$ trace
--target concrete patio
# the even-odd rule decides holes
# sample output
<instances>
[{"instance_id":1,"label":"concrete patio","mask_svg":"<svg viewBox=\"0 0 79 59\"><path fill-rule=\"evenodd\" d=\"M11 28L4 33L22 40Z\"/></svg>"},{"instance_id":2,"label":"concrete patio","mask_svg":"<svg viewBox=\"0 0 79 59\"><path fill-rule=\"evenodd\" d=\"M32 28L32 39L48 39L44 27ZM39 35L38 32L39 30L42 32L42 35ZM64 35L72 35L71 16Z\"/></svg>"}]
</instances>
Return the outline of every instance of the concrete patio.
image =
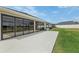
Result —
<instances>
[{"instance_id":1,"label":"concrete patio","mask_svg":"<svg viewBox=\"0 0 79 59\"><path fill-rule=\"evenodd\" d=\"M7 53L51 53L56 39L58 34L58 32L52 31L44 31L42 32L38 32L30 34L17 37L6 40L0 41L0 52Z\"/></svg>"}]
</instances>

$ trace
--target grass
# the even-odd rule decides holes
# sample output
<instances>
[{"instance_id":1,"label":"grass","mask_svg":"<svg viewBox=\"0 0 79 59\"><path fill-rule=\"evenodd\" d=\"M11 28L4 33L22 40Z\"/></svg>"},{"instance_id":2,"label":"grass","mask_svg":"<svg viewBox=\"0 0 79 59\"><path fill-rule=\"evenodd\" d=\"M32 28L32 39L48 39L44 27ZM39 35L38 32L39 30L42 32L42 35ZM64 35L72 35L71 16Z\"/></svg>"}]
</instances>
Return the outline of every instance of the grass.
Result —
<instances>
[{"instance_id":1,"label":"grass","mask_svg":"<svg viewBox=\"0 0 79 59\"><path fill-rule=\"evenodd\" d=\"M55 31L59 31L59 33L55 44L52 52L59 53L78 53L79 51L79 29L66 29L56 28L52 30Z\"/></svg>"}]
</instances>

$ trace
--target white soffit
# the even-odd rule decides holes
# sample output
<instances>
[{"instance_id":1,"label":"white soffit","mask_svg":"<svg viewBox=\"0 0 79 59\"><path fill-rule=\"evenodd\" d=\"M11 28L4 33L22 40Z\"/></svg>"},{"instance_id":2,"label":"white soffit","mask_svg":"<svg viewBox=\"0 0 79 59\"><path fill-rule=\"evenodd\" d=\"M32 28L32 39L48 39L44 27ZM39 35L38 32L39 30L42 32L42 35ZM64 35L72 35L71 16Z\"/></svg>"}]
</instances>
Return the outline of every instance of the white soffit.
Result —
<instances>
[{"instance_id":1,"label":"white soffit","mask_svg":"<svg viewBox=\"0 0 79 59\"><path fill-rule=\"evenodd\" d=\"M29 14L20 13L18 10L18 12L7 8L1 7L0 8L0 13L1 13L14 16L17 17L19 17L32 20L43 22L47 22L45 21L40 19L40 18L28 15Z\"/></svg>"}]
</instances>

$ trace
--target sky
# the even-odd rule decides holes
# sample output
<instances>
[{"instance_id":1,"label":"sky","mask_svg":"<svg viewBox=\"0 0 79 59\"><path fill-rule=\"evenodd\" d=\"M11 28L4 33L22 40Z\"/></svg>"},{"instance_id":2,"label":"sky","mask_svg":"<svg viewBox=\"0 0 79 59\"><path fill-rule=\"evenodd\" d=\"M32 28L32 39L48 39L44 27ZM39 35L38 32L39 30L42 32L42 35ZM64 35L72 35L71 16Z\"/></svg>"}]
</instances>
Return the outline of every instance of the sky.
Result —
<instances>
[{"instance_id":1,"label":"sky","mask_svg":"<svg viewBox=\"0 0 79 59\"><path fill-rule=\"evenodd\" d=\"M14 9L19 11L27 13L40 18L49 22L52 23L56 24L57 23L65 21L79 21L79 7L77 6L5 6L8 8Z\"/></svg>"}]
</instances>

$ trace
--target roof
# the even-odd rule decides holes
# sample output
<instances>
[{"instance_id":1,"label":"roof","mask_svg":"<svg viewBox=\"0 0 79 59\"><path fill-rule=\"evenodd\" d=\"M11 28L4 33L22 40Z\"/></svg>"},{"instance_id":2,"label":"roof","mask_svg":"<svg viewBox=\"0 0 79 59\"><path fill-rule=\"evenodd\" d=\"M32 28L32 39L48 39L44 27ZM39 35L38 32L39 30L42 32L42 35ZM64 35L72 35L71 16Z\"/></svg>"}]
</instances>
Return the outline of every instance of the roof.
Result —
<instances>
[{"instance_id":1,"label":"roof","mask_svg":"<svg viewBox=\"0 0 79 59\"><path fill-rule=\"evenodd\" d=\"M79 22L75 21L64 21L66 22L61 22L55 25L74 25L72 24L76 25L74 24L79 24Z\"/></svg>"},{"instance_id":2,"label":"roof","mask_svg":"<svg viewBox=\"0 0 79 59\"><path fill-rule=\"evenodd\" d=\"M0 7L0 13L10 15L17 17L19 17L32 20L43 22L49 23L48 22L44 20L34 16L30 15L30 14L19 11L8 8L4 7Z\"/></svg>"}]
</instances>

